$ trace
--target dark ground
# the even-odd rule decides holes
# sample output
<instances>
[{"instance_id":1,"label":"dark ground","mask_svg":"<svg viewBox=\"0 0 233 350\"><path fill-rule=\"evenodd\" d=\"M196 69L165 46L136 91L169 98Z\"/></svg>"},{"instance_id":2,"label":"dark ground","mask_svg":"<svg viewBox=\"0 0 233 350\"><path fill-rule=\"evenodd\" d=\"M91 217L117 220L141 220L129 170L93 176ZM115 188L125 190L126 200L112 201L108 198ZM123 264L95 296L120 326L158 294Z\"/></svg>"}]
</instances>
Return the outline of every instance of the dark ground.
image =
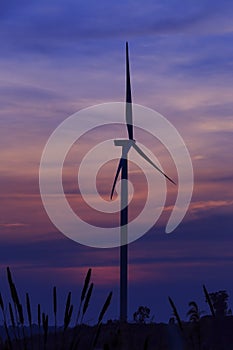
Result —
<instances>
[{"instance_id":1,"label":"dark ground","mask_svg":"<svg viewBox=\"0 0 233 350\"><path fill-rule=\"evenodd\" d=\"M233 316L228 316L222 319L214 319L209 316L201 317L200 323L183 323L183 331L179 329L176 324L150 323L152 324L121 324L118 322L112 322L102 325L97 343L94 349L114 350L233 350ZM83 325L75 329L69 329L64 333L59 331L56 336L51 331L52 327L50 328L46 347L44 347L43 340L43 331L40 335L34 335L32 339L27 338L27 350L61 350L71 350L70 344L75 334L75 338L80 340L73 349L82 350L89 350L93 349L93 339L96 333L96 327L92 327ZM20 349L24 350L24 345L18 343L13 345L13 349Z\"/></svg>"}]
</instances>

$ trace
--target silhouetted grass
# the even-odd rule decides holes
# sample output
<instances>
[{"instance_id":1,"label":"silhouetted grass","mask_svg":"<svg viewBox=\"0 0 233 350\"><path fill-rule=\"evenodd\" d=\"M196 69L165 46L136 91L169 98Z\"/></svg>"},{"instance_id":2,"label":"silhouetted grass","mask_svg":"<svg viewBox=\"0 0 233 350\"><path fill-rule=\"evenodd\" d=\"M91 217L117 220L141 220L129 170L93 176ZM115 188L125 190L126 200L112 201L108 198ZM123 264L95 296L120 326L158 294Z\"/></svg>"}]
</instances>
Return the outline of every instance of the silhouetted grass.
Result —
<instances>
[{"instance_id":1,"label":"silhouetted grass","mask_svg":"<svg viewBox=\"0 0 233 350\"><path fill-rule=\"evenodd\" d=\"M15 284L9 266L7 269L7 278L9 286L10 296L10 301L5 303L0 292L0 308L3 319L3 326L5 333L3 338L0 337L0 350L84 350L94 350L99 344L103 344L104 349L120 349L121 345L125 349L123 344L132 339L127 339L127 327L131 325L117 323L117 333L112 321L113 336L112 341L105 337L105 331L109 331L108 325L103 325L102 322L111 302L112 296L112 292L109 293L99 313L96 326L92 327L84 326L84 319L88 311L89 306L92 300L94 285L91 281L91 268L87 272L80 295L79 305L76 310L74 303L75 298L70 291L66 298L64 306L60 305L56 286L52 288L52 320L49 320L49 315L45 310L41 310L41 304L37 302L37 310L35 318L33 318L33 310L29 293L26 293L23 304ZM198 308L197 304L193 301L188 304L190 308L187 315L191 319L189 323L182 322L179 314L173 300L169 297L169 302L172 308L173 314L177 322L177 327L166 325L176 332L171 334L178 336L182 341L183 350L201 349L203 340L205 336L203 328L203 324L209 327L216 327L216 318L208 315L206 319L200 317L201 313ZM167 349L162 341L162 334L157 331L157 343L158 347L152 348L153 344L153 333L147 334L145 331L144 336L141 340L140 350L156 350ZM206 299L209 305L212 316L216 314L209 295L204 285L203 288ZM60 327L57 324L58 313L63 308L63 323ZM141 328L135 330L140 334Z\"/></svg>"},{"instance_id":2,"label":"silhouetted grass","mask_svg":"<svg viewBox=\"0 0 233 350\"><path fill-rule=\"evenodd\" d=\"M49 324L49 317L46 312L42 312L40 303L37 304L37 322L33 325L33 317L31 303L29 293L26 293L25 303L25 307L22 305L9 267L7 267L7 278L10 291L11 302L8 303L7 311L1 293L0 294L0 307L3 317L3 323L5 331L5 340L0 338L0 349L9 350L56 350L78 350L81 337L79 329L82 324L91 300L94 284L90 284L91 274L91 269L88 270L82 290L79 304L76 315L76 320L72 321L75 309L72 303L72 294L70 291L67 296L64 310L63 325L60 327L57 326L57 314L58 310L57 289L55 285L53 288L53 305L54 325L52 333ZM90 343L90 349L93 349L98 340L102 320L110 304L112 293L110 293L107 298L99 314L96 330ZM26 332L25 321L25 314L27 319L29 334ZM73 329L71 326L73 321ZM81 314L81 321L79 321ZM8 324L8 318L10 322Z\"/></svg>"},{"instance_id":3,"label":"silhouetted grass","mask_svg":"<svg viewBox=\"0 0 233 350\"><path fill-rule=\"evenodd\" d=\"M212 303L208 292L204 284L203 287L204 293L206 300L207 304L208 303L212 316L215 317L215 313L214 308Z\"/></svg>"},{"instance_id":4,"label":"silhouetted grass","mask_svg":"<svg viewBox=\"0 0 233 350\"><path fill-rule=\"evenodd\" d=\"M173 312L174 317L175 315L176 320L181 331L183 331L183 328L181 319L179 315L176 307L173 301L170 297L168 297L170 305L171 305Z\"/></svg>"},{"instance_id":5,"label":"silhouetted grass","mask_svg":"<svg viewBox=\"0 0 233 350\"><path fill-rule=\"evenodd\" d=\"M110 292L107 298L99 315L97 327L97 331L94 337L93 344L93 346L91 348L96 346L100 332L100 330L103 318L110 304L112 296L112 292Z\"/></svg>"}]
</instances>

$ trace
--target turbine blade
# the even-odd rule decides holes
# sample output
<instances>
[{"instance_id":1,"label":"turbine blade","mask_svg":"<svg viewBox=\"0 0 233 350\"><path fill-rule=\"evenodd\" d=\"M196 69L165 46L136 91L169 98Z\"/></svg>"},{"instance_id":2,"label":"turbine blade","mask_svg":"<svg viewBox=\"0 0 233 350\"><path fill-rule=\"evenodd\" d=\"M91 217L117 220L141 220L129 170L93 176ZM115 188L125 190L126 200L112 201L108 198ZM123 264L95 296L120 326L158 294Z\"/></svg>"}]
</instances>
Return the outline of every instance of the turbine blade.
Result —
<instances>
[{"instance_id":1,"label":"turbine blade","mask_svg":"<svg viewBox=\"0 0 233 350\"><path fill-rule=\"evenodd\" d=\"M126 42L126 120L128 133L129 139L132 139L133 141L133 134L132 115L132 102L131 89L130 76L129 57L128 42Z\"/></svg>"},{"instance_id":2,"label":"turbine blade","mask_svg":"<svg viewBox=\"0 0 233 350\"><path fill-rule=\"evenodd\" d=\"M114 180L113 184L110 198L112 199L116 184L119 174L123 166L123 159L121 158L119 162L116 174Z\"/></svg>"},{"instance_id":3,"label":"turbine blade","mask_svg":"<svg viewBox=\"0 0 233 350\"><path fill-rule=\"evenodd\" d=\"M160 168L156 166L144 152L134 143L132 146L133 146L133 147L139 154L141 156L157 170L166 178L171 182L176 185L176 183L163 172Z\"/></svg>"}]
</instances>

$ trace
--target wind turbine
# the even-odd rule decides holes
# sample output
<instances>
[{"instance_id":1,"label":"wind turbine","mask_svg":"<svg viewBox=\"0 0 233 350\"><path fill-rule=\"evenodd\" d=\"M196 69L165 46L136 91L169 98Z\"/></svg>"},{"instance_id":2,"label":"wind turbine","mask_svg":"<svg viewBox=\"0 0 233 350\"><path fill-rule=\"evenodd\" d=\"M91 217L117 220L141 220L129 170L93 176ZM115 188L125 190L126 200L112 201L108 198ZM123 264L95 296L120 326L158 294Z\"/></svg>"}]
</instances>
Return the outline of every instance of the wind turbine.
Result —
<instances>
[{"instance_id":1,"label":"wind turbine","mask_svg":"<svg viewBox=\"0 0 233 350\"><path fill-rule=\"evenodd\" d=\"M120 302L120 321L127 322L128 296L128 245L127 247L128 241L128 186L128 153L131 147L143 158L149 163L167 179L174 184L176 183L170 178L150 160L150 159L139 147L133 137L133 129L132 106L131 85L130 78L129 55L128 42L126 42L126 107L125 112L128 135L128 139L118 139L114 140L114 145L122 147L122 154L118 166L114 180L111 193L111 199L112 199L119 174L121 173L121 196L120 233Z\"/></svg>"}]
</instances>

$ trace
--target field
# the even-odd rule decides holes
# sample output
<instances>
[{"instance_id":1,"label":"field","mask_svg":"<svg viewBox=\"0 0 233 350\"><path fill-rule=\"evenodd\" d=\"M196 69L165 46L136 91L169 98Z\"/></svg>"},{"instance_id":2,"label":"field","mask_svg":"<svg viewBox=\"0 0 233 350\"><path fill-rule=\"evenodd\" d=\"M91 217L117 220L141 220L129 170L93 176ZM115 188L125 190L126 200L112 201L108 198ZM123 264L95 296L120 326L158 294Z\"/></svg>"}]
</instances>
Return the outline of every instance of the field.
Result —
<instances>
[{"instance_id":1,"label":"field","mask_svg":"<svg viewBox=\"0 0 233 350\"><path fill-rule=\"evenodd\" d=\"M149 309L141 307L134 323L121 322L117 320L110 320L103 324L103 319L111 302L112 292L107 295L105 302L101 307L95 326L89 326L85 324L84 319L92 296L93 284L91 280L91 269L88 270L80 296L80 302L77 307L73 306L71 291L67 296L65 305L61 305L64 310L64 321L62 326L57 324L58 301L56 287L53 287L53 316L41 310L40 304L37 305L37 315L32 315L31 311L30 296L26 294L25 305L21 302L9 268L7 268L7 272L10 294L10 301L5 302L0 293L0 308L2 312L3 324L0 328L0 349L5 350L92 350L96 349L111 350L227 350L233 350L233 317L227 308L227 300L228 296L225 290L210 294L203 285L206 300L209 306L211 315L202 317L197 305L194 301L189 303L190 308L187 314L190 322L182 322L173 300L169 296L169 300L174 317L170 319L169 324L157 323L150 321L146 323L146 314L142 312Z\"/></svg>"}]
</instances>

